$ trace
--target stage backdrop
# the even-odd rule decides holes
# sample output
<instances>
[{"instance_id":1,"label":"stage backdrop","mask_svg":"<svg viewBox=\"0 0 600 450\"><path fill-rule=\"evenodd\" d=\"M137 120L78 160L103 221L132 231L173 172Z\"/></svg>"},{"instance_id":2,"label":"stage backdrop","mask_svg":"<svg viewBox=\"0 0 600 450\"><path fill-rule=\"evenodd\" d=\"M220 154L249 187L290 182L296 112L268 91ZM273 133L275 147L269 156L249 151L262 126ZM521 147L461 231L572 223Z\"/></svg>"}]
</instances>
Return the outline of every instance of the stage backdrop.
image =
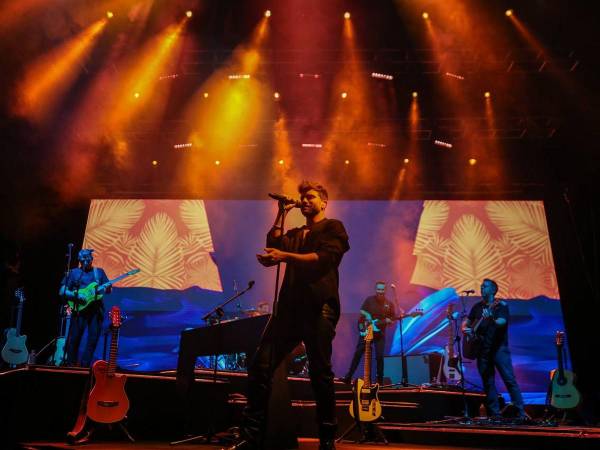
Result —
<instances>
[{"instance_id":1,"label":"stage backdrop","mask_svg":"<svg viewBox=\"0 0 600 450\"><path fill-rule=\"evenodd\" d=\"M356 343L356 321L362 300L373 293L376 279L389 282L387 295L408 312L422 308L423 316L403 321L403 343L407 354L441 352L448 339L450 330L446 312L449 305L459 312L467 312L478 298L480 281L488 276L499 283L499 296L508 302L511 311L510 344L518 380L529 401L543 402L548 382L548 371L555 367L554 332L564 328L543 203L531 201L330 201L326 215L342 220L349 234L351 250L345 255L340 268L340 286L342 313L334 346L334 369L339 376L345 373ZM275 269L260 266L254 256L264 248L265 235L275 217L277 205L275 201L157 200L142 199L118 200L92 200L85 234L84 247L95 249L95 264L104 268L111 279L137 266L142 272L122 281L105 300L107 308L117 303L126 315L121 331L119 365L125 369L142 370L162 370L176 368L180 330L204 325L200 317L254 279L255 287L226 309L226 319L242 317L264 300L272 304ZM400 353L400 328L398 323L388 332L387 353L392 355ZM465 368L467 384L481 386L475 363L466 363ZM302 225L303 218L297 209L288 216L288 227ZM460 292L475 289L475 295L463 296ZM102 358L102 341L95 355Z\"/></svg>"}]
</instances>

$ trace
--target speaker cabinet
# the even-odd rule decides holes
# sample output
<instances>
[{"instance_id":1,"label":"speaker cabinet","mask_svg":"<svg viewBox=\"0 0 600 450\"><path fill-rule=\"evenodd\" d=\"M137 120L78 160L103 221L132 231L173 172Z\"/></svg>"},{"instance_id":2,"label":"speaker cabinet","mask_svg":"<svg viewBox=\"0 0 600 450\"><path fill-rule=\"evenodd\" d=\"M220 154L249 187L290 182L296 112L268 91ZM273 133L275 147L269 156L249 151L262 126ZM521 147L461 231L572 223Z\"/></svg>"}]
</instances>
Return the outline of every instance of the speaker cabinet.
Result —
<instances>
[{"instance_id":1,"label":"speaker cabinet","mask_svg":"<svg viewBox=\"0 0 600 450\"><path fill-rule=\"evenodd\" d=\"M410 384L419 385L432 382L430 381L436 376L440 361L440 355L436 353L430 353L432 354L406 355L408 382ZM400 383L402 380L402 358L396 355L394 356L388 356L384 357L384 377L389 378L391 384Z\"/></svg>"}]
</instances>

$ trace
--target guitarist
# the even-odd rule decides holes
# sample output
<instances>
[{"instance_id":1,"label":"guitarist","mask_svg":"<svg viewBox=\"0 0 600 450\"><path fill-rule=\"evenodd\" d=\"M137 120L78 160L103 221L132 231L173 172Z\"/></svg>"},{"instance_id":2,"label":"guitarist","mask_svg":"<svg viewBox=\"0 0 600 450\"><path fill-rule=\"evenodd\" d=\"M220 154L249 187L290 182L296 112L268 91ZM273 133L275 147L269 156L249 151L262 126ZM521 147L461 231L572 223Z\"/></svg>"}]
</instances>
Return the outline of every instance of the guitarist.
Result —
<instances>
[{"instance_id":1,"label":"guitarist","mask_svg":"<svg viewBox=\"0 0 600 450\"><path fill-rule=\"evenodd\" d=\"M365 299L360 309L361 321L374 324L374 341L377 369L377 383L383 385L384 363L385 331L387 325L393 322L396 315L394 303L387 299L385 295L386 283L382 281L377 281L375 285L375 295L370 296ZM365 351L365 340L360 334L358 340L352 361L346 375L339 380L350 384L353 375L357 368L361 358Z\"/></svg>"},{"instance_id":2,"label":"guitarist","mask_svg":"<svg viewBox=\"0 0 600 450\"><path fill-rule=\"evenodd\" d=\"M76 301L72 313L71 322L66 344L66 351L67 355L66 366L78 366L79 347L84 333L87 327L88 334L87 341L80 362L80 366L89 368L99 339L104 315L104 307L102 299L94 300L85 310L79 311ZM93 267L92 249L81 249L78 255L79 267L71 270L67 278L62 280L59 294L69 300L81 299L78 291L86 287L94 281L100 285L109 281L104 269ZM110 285L106 291L98 294L109 294L111 290Z\"/></svg>"},{"instance_id":3,"label":"guitarist","mask_svg":"<svg viewBox=\"0 0 600 450\"><path fill-rule=\"evenodd\" d=\"M476 332L481 341L481 345L477 358L477 367L481 377L486 397L486 408L488 416L492 418L501 416L495 379L495 370L497 369L509 393L513 406L517 408L519 419L526 420L527 416L524 410L524 405L522 395L514 374L508 340L509 309L507 303L496 298L498 287L497 283L490 279L484 279L480 287L482 300L474 305L462 325L462 332L466 335L473 334L473 325L482 319Z\"/></svg>"}]
</instances>

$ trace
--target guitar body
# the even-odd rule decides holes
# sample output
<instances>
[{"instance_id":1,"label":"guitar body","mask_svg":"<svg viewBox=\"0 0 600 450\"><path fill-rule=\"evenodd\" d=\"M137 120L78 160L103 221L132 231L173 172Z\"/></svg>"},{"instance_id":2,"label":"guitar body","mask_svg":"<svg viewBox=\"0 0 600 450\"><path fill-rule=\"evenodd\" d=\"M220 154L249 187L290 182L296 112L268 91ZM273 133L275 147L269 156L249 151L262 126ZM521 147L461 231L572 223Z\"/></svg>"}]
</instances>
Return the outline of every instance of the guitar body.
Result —
<instances>
[{"instance_id":1,"label":"guitar body","mask_svg":"<svg viewBox=\"0 0 600 450\"><path fill-rule=\"evenodd\" d=\"M354 397L350 404L349 409L350 415L357 420L361 422L371 422L376 420L382 415L382 408L378 396L379 385L377 384L366 387L364 381L361 379L357 379L354 388ZM355 415L355 401L358 405L358 419Z\"/></svg>"},{"instance_id":2,"label":"guitar body","mask_svg":"<svg viewBox=\"0 0 600 450\"><path fill-rule=\"evenodd\" d=\"M574 384L575 376L573 372L565 369L563 372L563 379L561 379L557 370L552 377L552 388L551 405L556 408L561 409L568 409L576 407L580 401L580 395Z\"/></svg>"},{"instance_id":3,"label":"guitar body","mask_svg":"<svg viewBox=\"0 0 600 450\"><path fill-rule=\"evenodd\" d=\"M97 293L98 283L94 281L92 282L84 288L79 290L78 294L80 298L77 300L73 299L69 299L67 303L73 309L77 309L78 311L82 311L89 307L94 301L102 299L103 295L102 293Z\"/></svg>"},{"instance_id":4,"label":"guitar body","mask_svg":"<svg viewBox=\"0 0 600 450\"><path fill-rule=\"evenodd\" d=\"M460 372L456 366L457 362L455 358L453 362L451 356L450 358L451 352L449 346L447 345L444 351L443 361L443 365L442 369L447 382L458 382L460 379ZM454 363L456 365L451 365Z\"/></svg>"},{"instance_id":5,"label":"guitar body","mask_svg":"<svg viewBox=\"0 0 600 450\"><path fill-rule=\"evenodd\" d=\"M462 356L468 359L473 360L477 359L478 355L480 354L482 342L480 337L474 334L472 335L465 335L462 340Z\"/></svg>"},{"instance_id":6,"label":"guitar body","mask_svg":"<svg viewBox=\"0 0 600 450\"><path fill-rule=\"evenodd\" d=\"M64 365L66 359L65 344L67 339L63 336L56 338L55 351L52 358L52 364L59 366Z\"/></svg>"},{"instance_id":7,"label":"guitar body","mask_svg":"<svg viewBox=\"0 0 600 450\"><path fill-rule=\"evenodd\" d=\"M129 408L129 401L124 388L126 380L126 376L122 374L107 375L108 365L107 361L99 360L94 363L92 370L94 376L95 382L94 386L91 390L87 404L87 416L96 422L105 423L112 423L121 421L126 415Z\"/></svg>"},{"instance_id":8,"label":"guitar body","mask_svg":"<svg viewBox=\"0 0 600 450\"><path fill-rule=\"evenodd\" d=\"M357 326L360 336L364 338L367 332L368 325L372 325L372 329L374 337L379 335L381 333L381 329L377 325L380 319L376 319L369 321L366 317L361 314L359 318Z\"/></svg>"},{"instance_id":9,"label":"guitar body","mask_svg":"<svg viewBox=\"0 0 600 450\"><path fill-rule=\"evenodd\" d=\"M26 345L27 335L19 335L17 329L13 328L9 328L6 332L6 342L2 350L1 355L5 362L12 365L25 364L28 360L29 354Z\"/></svg>"}]
</instances>

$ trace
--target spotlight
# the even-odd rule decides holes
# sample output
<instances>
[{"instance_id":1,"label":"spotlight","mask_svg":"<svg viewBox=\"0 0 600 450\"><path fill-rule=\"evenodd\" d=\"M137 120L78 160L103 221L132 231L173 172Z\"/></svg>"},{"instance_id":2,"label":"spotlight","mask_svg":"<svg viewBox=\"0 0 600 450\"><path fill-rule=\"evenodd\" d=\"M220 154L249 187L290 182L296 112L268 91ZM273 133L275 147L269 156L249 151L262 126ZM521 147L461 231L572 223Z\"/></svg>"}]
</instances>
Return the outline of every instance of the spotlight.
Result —
<instances>
[{"instance_id":1,"label":"spotlight","mask_svg":"<svg viewBox=\"0 0 600 450\"><path fill-rule=\"evenodd\" d=\"M156 160L154 160L151 162L153 166L157 166L158 165L158 161Z\"/></svg>"},{"instance_id":2,"label":"spotlight","mask_svg":"<svg viewBox=\"0 0 600 450\"><path fill-rule=\"evenodd\" d=\"M410 162L409 158L404 158L403 162L405 163L403 164L408 164Z\"/></svg>"},{"instance_id":3,"label":"spotlight","mask_svg":"<svg viewBox=\"0 0 600 450\"><path fill-rule=\"evenodd\" d=\"M455 74L450 72L446 72L445 75L449 77L461 80L463 80L465 79L464 76L457 74Z\"/></svg>"},{"instance_id":4,"label":"spotlight","mask_svg":"<svg viewBox=\"0 0 600 450\"><path fill-rule=\"evenodd\" d=\"M351 17L351 16L350 12L345 12L344 14L344 18L346 19L350 19Z\"/></svg>"},{"instance_id":5,"label":"spotlight","mask_svg":"<svg viewBox=\"0 0 600 450\"><path fill-rule=\"evenodd\" d=\"M448 148L452 148L454 146L450 143L449 143L442 141L438 140L434 140L434 145L436 145L442 147Z\"/></svg>"},{"instance_id":6,"label":"spotlight","mask_svg":"<svg viewBox=\"0 0 600 450\"><path fill-rule=\"evenodd\" d=\"M140 93L138 92L136 92L133 94L134 98L138 99L140 97Z\"/></svg>"},{"instance_id":7,"label":"spotlight","mask_svg":"<svg viewBox=\"0 0 600 450\"><path fill-rule=\"evenodd\" d=\"M106 12L106 16L108 19L112 19L114 17L114 13L112 11L108 11Z\"/></svg>"},{"instance_id":8,"label":"spotlight","mask_svg":"<svg viewBox=\"0 0 600 450\"><path fill-rule=\"evenodd\" d=\"M346 99L348 95L347 92L342 92L341 94L341 98L344 99Z\"/></svg>"},{"instance_id":9,"label":"spotlight","mask_svg":"<svg viewBox=\"0 0 600 450\"><path fill-rule=\"evenodd\" d=\"M412 93L412 97L416 99L418 97L418 93L417 91L413 91Z\"/></svg>"},{"instance_id":10,"label":"spotlight","mask_svg":"<svg viewBox=\"0 0 600 450\"><path fill-rule=\"evenodd\" d=\"M270 10L266 10L264 13L264 16L268 18L268 17L272 16L270 15L272 14Z\"/></svg>"},{"instance_id":11,"label":"spotlight","mask_svg":"<svg viewBox=\"0 0 600 450\"><path fill-rule=\"evenodd\" d=\"M304 148L322 148L323 146L322 144L318 143L303 143L300 145Z\"/></svg>"},{"instance_id":12,"label":"spotlight","mask_svg":"<svg viewBox=\"0 0 600 450\"><path fill-rule=\"evenodd\" d=\"M192 147L192 143L190 141L189 143L179 144L177 144L173 145L173 148L177 149L186 148L190 148Z\"/></svg>"},{"instance_id":13,"label":"spotlight","mask_svg":"<svg viewBox=\"0 0 600 450\"><path fill-rule=\"evenodd\" d=\"M215 163L215 165L219 166L221 164L220 160L216 160Z\"/></svg>"},{"instance_id":14,"label":"spotlight","mask_svg":"<svg viewBox=\"0 0 600 450\"><path fill-rule=\"evenodd\" d=\"M283 165L284 164L284 160L282 159L281 158L278 162L279 165Z\"/></svg>"},{"instance_id":15,"label":"spotlight","mask_svg":"<svg viewBox=\"0 0 600 450\"><path fill-rule=\"evenodd\" d=\"M280 97L280 96L279 92L274 92L273 96L277 101Z\"/></svg>"},{"instance_id":16,"label":"spotlight","mask_svg":"<svg viewBox=\"0 0 600 450\"><path fill-rule=\"evenodd\" d=\"M208 98L209 97L209 93L208 92L204 92L203 95L204 98Z\"/></svg>"},{"instance_id":17,"label":"spotlight","mask_svg":"<svg viewBox=\"0 0 600 450\"><path fill-rule=\"evenodd\" d=\"M370 147L376 147L385 148L386 146L386 144L382 143L367 142L367 146Z\"/></svg>"},{"instance_id":18,"label":"spotlight","mask_svg":"<svg viewBox=\"0 0 600 450\"><path fill-rule=\"evenodd\" d=\"M505 11L505 15L508 17L512 16L513 15L513 11L512 9L508 9Z\"/></svg>"},{"instance_id":19,"label":"spotlight","mask_svg":"<svg viewBox=\"0 0 600 450\"><path fill-rule=\"evenodd\" d=\"M347 158L344 162L345 165L349 165L350 163L350 162Z\"/></svg>"},{"instance_id":20,"label":"spotlight","mask_svg":"<svg viewBox=\"0 0 600 450\"><path fill-rule=\"evenodd\" d=\"M469 165L474 166L477 162L478 161L474 158L470 158L468 161Z\"/></svg>"},{"instance_id":21,"label":"spotlight","mask_svg":"<svg viewBox=\"0 0 600 450\"><path fill-rule=\"evenodd\" d=\"M372 78L382 79L389 80L393 80L393 76L392 75L380 73L372 72L371 75Z\"/></svg>"},{"instance_id":22,"label":"spotlight","mask_svg":"<svg viewBox=\"0 0 600 450\"><path fill-rule=\"evenodd\" d=\"M232 80L245 79L249 79L251 75L247 74L230 74L229 76L228 74L228 79Z\"/></svg>"},{"instance_id":23,"label":"spotlight","mask_svg":"<svg viewBox=\"0 0 600 450\"><path fill-rule=\"evenodd\" d=\"M486 99L491 97L491 93L488 91L487 90L484 94L484 96Z\"/></svg>"},{"instance_id":24,"label":"spotlight","mask_svg":"<svg viewBox=\"0 0 600 450\"><path fill-rule=\"evenodd\" d=\"M193 12L191 10L187 10L189 11L186 11L185 15L189 18L191 18L193 16Z\"/></svg>"},{"instance_id":25,"label":"spotlight","mask_svg":"<svg viewBox=\"0 0 600 450\"><path fill-rule=\"evenodd\" d=\"M427 12L423 12L422 14L422 18L425 20L428 20L429 18L429 14Z\"/></svg>"}]
</instances>

